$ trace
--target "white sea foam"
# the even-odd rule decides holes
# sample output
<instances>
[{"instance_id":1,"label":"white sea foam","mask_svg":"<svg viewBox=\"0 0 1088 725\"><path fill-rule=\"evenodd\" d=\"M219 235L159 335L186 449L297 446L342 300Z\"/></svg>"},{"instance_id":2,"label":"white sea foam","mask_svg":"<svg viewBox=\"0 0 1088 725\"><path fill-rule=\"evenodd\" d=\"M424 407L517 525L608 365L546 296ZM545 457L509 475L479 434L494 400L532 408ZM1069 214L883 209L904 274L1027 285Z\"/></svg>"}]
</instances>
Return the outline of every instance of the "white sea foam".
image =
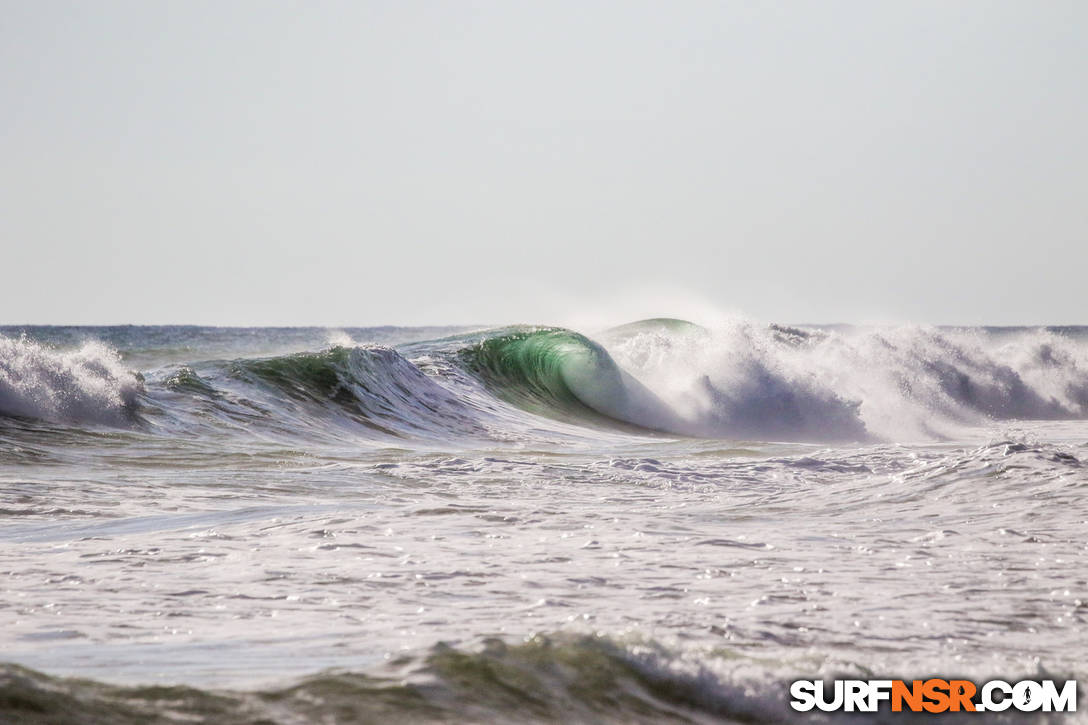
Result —
<instances>
[{"instance_id":1,"label":"white sea foam","mask_svg":"<svg viewBox=\"0 0 1088 725\"><path fill-rule=\"evenodd\" d=\"M1047 330L1028 330L1002 337L975 330L953 330L919 326L807 330L758 325L740 318L712 330L656 328L623 336L606 347L619 364L671 405L684 420L681 432L710 437L748 437L790 440L862 440L869 436L885 440L920 440L955 436L963 427L1010 419L1070 419L1088 416L1088 350L1082 342Z\"/></svg>"},{"instance_id":2,"label":"white sea foam","mask_svg":"<svg viewBox=\"0 0 1088 725\"><path fill-rule=\"evenodd\" d=\"M0 414L35 418L61 422L79 422L118 425L130 421L140 383L135 374L125 369L115 351L99 342L91 341L74 350L60 351L26 338L11 338L0 336Z\"/></svg>"}]
</instances>

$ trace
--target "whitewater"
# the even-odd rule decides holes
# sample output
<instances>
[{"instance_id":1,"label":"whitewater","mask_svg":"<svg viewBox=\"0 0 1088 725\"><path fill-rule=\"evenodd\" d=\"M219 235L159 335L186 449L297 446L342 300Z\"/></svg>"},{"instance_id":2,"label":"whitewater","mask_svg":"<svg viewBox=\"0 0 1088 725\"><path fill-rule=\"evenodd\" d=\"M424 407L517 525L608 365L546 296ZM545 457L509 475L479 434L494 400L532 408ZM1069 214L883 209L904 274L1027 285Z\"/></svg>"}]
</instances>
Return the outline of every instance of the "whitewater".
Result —
<instances>
[{"instance_id":1,"label":"whitewater","mask_svg":"<svg viewBox=\"0 0 1088 725\"><path fill-rule=\"evenodd\" d=\"M0 723L687 722L913 722L909 715L797 714L789 708L789 683L796 679L960 677L973 680L1088 679L1088 327L794 326L734 318L708 325L662 318L584 331L555 326L370 328L0 327ZM985 722L1081 722L1088 707L1073 715L988 713Z\"/></svg>"}]
</instances>

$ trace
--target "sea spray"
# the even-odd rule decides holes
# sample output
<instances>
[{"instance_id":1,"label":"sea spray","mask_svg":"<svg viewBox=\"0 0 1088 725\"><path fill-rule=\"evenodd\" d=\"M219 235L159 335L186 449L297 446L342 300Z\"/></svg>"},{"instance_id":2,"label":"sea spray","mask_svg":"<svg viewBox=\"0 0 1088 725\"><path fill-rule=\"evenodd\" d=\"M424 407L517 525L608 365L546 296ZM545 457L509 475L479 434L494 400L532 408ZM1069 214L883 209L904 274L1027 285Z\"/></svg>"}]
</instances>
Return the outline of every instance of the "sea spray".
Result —
<instances>
[{"instance_id":1,"label":"sea spray","mask_svg":"<svg viewBox=\"0 0 1088 725\"><path fill-rule=\"evenodd\" d=\"M73 350L56 350L24 337L12 338L0 336L0 415L18 416L58 422L127 425L132 421L137 395L141 388L141 381L137 375L124 368L117 353L100 342L90 341Z\"/></svg>"}]
</instances>

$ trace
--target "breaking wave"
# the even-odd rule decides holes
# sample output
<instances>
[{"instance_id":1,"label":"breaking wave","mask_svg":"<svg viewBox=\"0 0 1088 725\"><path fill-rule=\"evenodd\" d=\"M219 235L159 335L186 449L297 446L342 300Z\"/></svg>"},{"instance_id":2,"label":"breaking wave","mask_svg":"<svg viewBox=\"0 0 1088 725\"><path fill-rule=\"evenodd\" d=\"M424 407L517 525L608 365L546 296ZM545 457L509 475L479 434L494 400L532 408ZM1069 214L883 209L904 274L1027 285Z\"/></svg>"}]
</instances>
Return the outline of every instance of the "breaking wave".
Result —
<instances>
[{"instance_id":1,"label":"breaking wave","mask_svg":"<svg viewBox=\"0 0 1088 725\"><path fill-rule=\"evenodd\" d=\"M559 328L546 328L516 331L491 337L462 351L461 357L468 369L480 376L486 386L500 398L532 412L563 419L573 417L579 420L609 424L626 423L647 430L673 432L682 424L670 408L652 392L618 366L604 348L581 334Z\"/></svg>"},{"instance_id":2,"label":"breaking wave","mask_svg":"<svg viewBox=\"0 0 1088 725\"><path fill-rule=\"evenodd\" d=\"M1011 419L1076 419L1088 417L1088 348L1082 335L1055 330L946 329L911 326L876 328L795 328L738 320L710 329L677 319L636 322L589 336L565 328L516 327L410 343L398 348L371 344L334 346L325 350L267 357L169 364L141 373L126 370L119 353L96 341L65 351L24 338L0 338L0 416L32 418L63 424L160 427L175 435L206 433L209 425L254 435L295 436L304 434L381 442L450 441L467 438L501 441L610 432L707 438L826 442L885 440L902 441L953 437L964 427Z\"/></svg>"},{"instance_id":3,"label":"breaking wave","mask_svg":"<svg viewBox=\"0 0 1088 725\"><path fill-rule=\"evenodd\" d=\"M32 418L64 423L88 422L109 425L125 425L132 421L141 382L140 377L124 368L117 353L99 342L87 342L76 350L58 351L24 337L15 339L0 336L0 415Z\"/></svg>"}]
</instances>

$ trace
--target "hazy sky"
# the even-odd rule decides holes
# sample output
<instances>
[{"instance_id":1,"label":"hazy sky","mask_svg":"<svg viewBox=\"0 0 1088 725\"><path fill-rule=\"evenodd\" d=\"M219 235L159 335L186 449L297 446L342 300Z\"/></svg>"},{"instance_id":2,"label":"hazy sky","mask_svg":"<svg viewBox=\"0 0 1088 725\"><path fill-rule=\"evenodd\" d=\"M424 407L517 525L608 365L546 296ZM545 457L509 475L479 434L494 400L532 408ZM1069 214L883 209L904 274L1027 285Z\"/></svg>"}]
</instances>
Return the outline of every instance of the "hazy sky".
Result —
<instances>
[{"instance_id":1,"label":"hazy sky","mask_svg":"<svg viewBox=\"0 0 1088 725\"><path fill-rule=\"evenodd\" d=\"M688 314L702 304L782 322L902 320L941 323L1088 323L1088 2L561 2L207 2L0 0L0 323L395 324L562 321L581 314L627 318Z\"/></svg>"}]
</instances>

